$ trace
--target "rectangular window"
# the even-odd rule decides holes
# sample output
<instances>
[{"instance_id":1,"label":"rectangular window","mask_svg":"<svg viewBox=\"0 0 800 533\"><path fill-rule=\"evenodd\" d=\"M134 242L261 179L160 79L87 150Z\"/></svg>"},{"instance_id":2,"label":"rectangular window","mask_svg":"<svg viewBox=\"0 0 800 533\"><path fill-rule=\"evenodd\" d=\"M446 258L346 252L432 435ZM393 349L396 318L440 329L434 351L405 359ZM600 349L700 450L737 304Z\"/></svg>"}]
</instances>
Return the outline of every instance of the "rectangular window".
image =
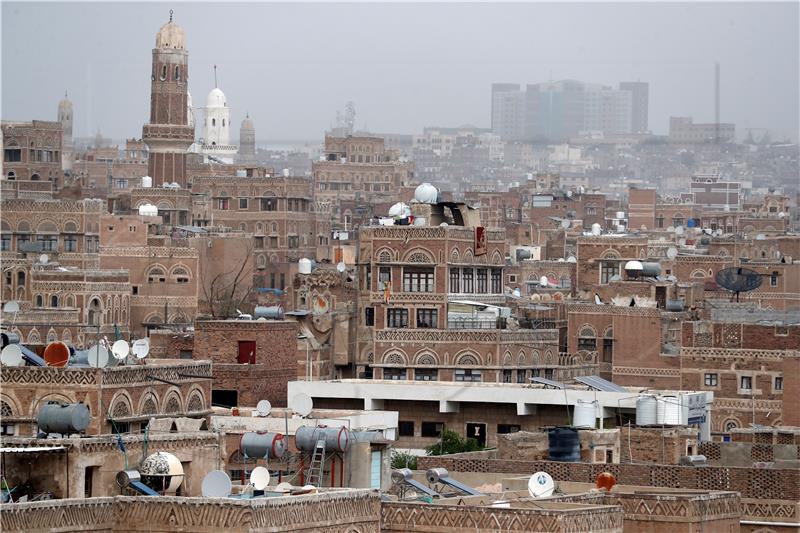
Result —
<instances>
[{"instance_id":1,"label":"rectangular window","mask_svg":"<svg viewBox=\"0 0 800 533\"><path fill-rule=\"evenodd\" d=\"M614 261L601 261L600 282L602 284L607 284L612 277L619 274L619 269L618 262Z\"/></svg>"},{"instance_id":2,"label":"rectangular window","mask_svg":"<svg viewBox=\"0 0 800 533\"><path fill-rule=\"evenodd\" d=\"M371 279L372 281L372 274L371 265L366 265L365 268L365 286L369 289L367 290L372 290Z\"/></svg>"},{"instance_id":3,"label":"rectangular window","mask_svg":"<svg viewBox=\"0 0 800 533\"><path fill-rule=\"evenodd\" d=\"M423 421L421 425L421 437L439 437L441 433L444 428L444 423L438 422L425 422Z\"/></svg>"},{"instance_id":4,"label":"rectangular window","mask_svg":"<svg viewBox=\"0 0 800 533\"><path fill-rule=\"evenodd\" d=\"M434 368L435 369L425 368L416 368L415 371L415 381L438 381L438 370Z\"/></svg>"},{"instance_id":5,"label":"rectangular window","mask_svg":"<svg viewBox=\"0 0 800 533\"><path fill-rule=\"evenodd\" d=\"M244 209L248 209L248 198L239 198L239 209L244 210Z\"/></svg>"},{"instance_id":6,"label":"rectangular window","mask_svg":"<svg viewBox=\"0 0 800 533\"><path fill-rule=\"evenodd\" d=\"M752 390L752 376L741 376L740 379L740 389L743 390Z\"/></svg>"},{"instance_id":7,"label":"rectangular window","mask_svg":"<svg viewBox=\"0 0 800 533\"><path fill-rule=\"evenodd\" d=\"M365 326L374 326L374 311L375 311L374 307L366 307L365 310Z\"/></svg>"},{"instance_id":8,"label":"rectangular window","mask_svg":"<svg viewBox=\"0 0 800 533\"><path fill-rule=\"evenodd\" d=\"M460 268L449 268L449 278L450 286L449 291L452 293L460 293Z\"/></svg>"},{"instance_id":9,"label":"rectangular window","mask_svg":"<svg viewBox=\"0 0 800 533\"><path fill-rule=\"evenodd\" d=\"M491 294L503 294L502 269L491 269Z\"/></svg>"},{"instance_id":10,"label":"rectangular window","mask_svg":"<svg viewBox=\"0 0 800 533\"><path fill-rule=\"evenodd\" d=\"M11 248L11 235L9 234L2 234L0 242L0 250L5 251L9 251Z\"/></svg>"},{"instance_id":11,"label":"rectangular window","mask_svg":"<svg viewBox=\"0 0 800 533\"><path fill-rule=\"evenodd\" d=\"M578 350L581 351L581 350L593 352L596 351L596 338L578 338Z\"/></svg>"},{"instance_id":12,"label":"rectangular window","mask_svg":"<svg viewBox=\"0 0 800 533\"><path fill-rule=\"evenodd\" d=\"M292 249L296 249L299 248L299 236L293 235L289 235L287 238L287 244L288 248Z\"/></svg>"},{"instance_id":13,"label":"rectangular window","mask_svg":"<svg viewBox=\"0 0 800 533\"><path fill-rule=\"evenodd\" d=\"M517 370L517 383L526 383L527 381L527 371L523 369L519 370Z\"/></svg>"},{"instance_id":14,"label":"rectangular window","mask_svg":"<svg viewBox=\"0 0 800 533\"><path fill-rule=\"evenodd\" d=\"M276 274L275 272L271 272L270 275L270 288L274 289L275 288Z\"/></svg>"},{"instance_id":15,"label":"rectangular window","mask_svg":"<svg viewBox=\"0 0 800 533\"><path fill-rule=\"evenodd\" d=\"M521 429L520 425L512 424L498 424L496 434L507 434L512 433L519 432Z\"/></svg>"},{"instance_id":16,"label":"rectangular window","mask_svg":"<svg viewBox=\"0 0 800 533\"><path fill-rule=\"evenodd\" d=\"M179 354L179 358L182 359L192 359L193 357L193 351L191 350L180 350Z\"/></svg>"},{"instance_id":17,"label":"rectangular window","mask_svg":"<svg viewBox=\"0 0 800 533\"><path fill-rule=\"evenodd\" d=\"M455 381L460 382L482 382L482 374L480 370L466 369L457 369L455 372Z\"/></svg>"},{"instance_id":18,"label":"rectangular window","mask_svg":"<svg viewBox=\"0 0 800 533\"><path fill-rule=\"evenodd\" d=\"M414 425L415 425L413 421L398 421L398 433L400 437L414 437Z\"/></svg>"},{"instance_id":19,"label":"rectangular window","mask_svg":"<svg viewBox=\"0 0 800 533\"><path fill-rule=\"evenodd\" d=\"M511 383L512 379L513 371L509 369L507 369L502 371L502 382L505 383Z\"/></svg>"},{"instance_id":20,"label":"rectangular window","mask_svg":"<svg viewBox=\"0 0 800 533\"><path fill-rule=\"evenodd\" d=\"M407 380L407 370L404 368L384 368L383 379L388 380Z\"/></svg>"},{"instance_id":21,"label":"rectangular window","mask_svg":"<svg viewBox=\"0 0 800 533\"><path fill-rule=\"evenodd\" d=\"M282 289L282 290L286 288L285 277L285 273L280 273L280 284L278 288Z\"/></svg>"},{"instance_id":22,"label":"rectangular window","mask_svg":"<svg viewBox=\"0 0 800 533\"><path fill-rule=\"evenodd\" d=\"M386 286L391 283L391 267L387 267L381 266L383 267L379 267L379 275L378 279L379 285L378 290L384 290Z\"/></svg>"},{"instance_id":23,"label":"rectangular window","mask_svg":"<svg viewBox=\"0 0 800 533\"><path fill-rule=\"evenodd\" d=\"M417 309L417 321L416 328L425 328L436 329L438 320L438 309Z\"/></svg>"},{"instance_id":24,"label":"rectangular window","mask_svg":"<svg viewBox=\"0 0 800 533\"><path fill-rule=\"evenodd\" d=\"M128 185L128 180L126 179L116 179L116 188L119 189L127 189Z\"/></svg>"},{"instance_id":25,"label":"rectangular window","mask_svg":"<svg viewBox=\"0 0 800 533\"><path fill-rule=\"evenodd\" d=\"M265 240L263 236L259 236L254 238L255 244L255 248L261 250L259 249L264 249L264 246Z\"/></svg>"},{"instance_id":26,"label":"rectangular window","mask_svg":"<svg viewBox=\"0 0 800 533\"><path fill-rule=\"evenodd\" d=\"M541 373L540 369L532 369L531 372L531 377L540 377L540 373Z\"/></svg>"},{"instance_id":27,"label":"rectangular window","mask_svg":"<svg viewBox=\"0 0 800 533\"><path fill-rule=\"evenodd\" d=\"M408 309L402 308L396 308L394 309L387 309L387 327L392 328L408 328Z\"/></svg>"},{"instance_id":28,"label":"rectangular window","mask_svg":"<svg viewBox=\"0 0 800 533\"><path fill-rule=\"evenodd\" d=\"M54 235L37 235L37 242L41 243L42 251L56 251L58 247L58 237Z\"/></svg>"},{"instance_id":29,"label":"rectangular window","mask_svg":"<svg viewBox=\"0 0 800 533\"><path fill-rule=\"evenodd\" d=\"M275 211L277 208L277 198L261 198L260 203L261 211Z\"/></svg>"},{"instance_id":30,"label":"rectangular window","mask_svg":"<svg viewBox=\"0 0 800 533\"><path fill-rule=\"evenodd\" d=\"M773 387L774 391L782 391L783 389L783 377L779 376L774 377L774 382Z\"/></svg>"},{"instance_id":31,"label":"rectangular window","mask_svg":"<svg viewBox=\"0 0 800 533\"><path fill-rule=\"evenodd\" d=\"M773 287L777 287L778 283L778 277L779 273L777 271L773 271L770 278L770 286Z\"/></svg>"},{"instance_id":32,"label":"rectangular window","mask_svg":"<svg viewBox=\"0 0 800 533\"><path fill-rule=\"evenodd\" d=\"M279 243L278 238L277 236L272 236L270 237L269 238L269 244L270 248L274 249L278 247Z\"/></svg>"},{"instance_id":33,"label":"rectangular window","mask_svg":"<svg viewBox=\"0 0 800 533\"><path fill-rule=\"evenodd\" d=\"M77 251L77 237L74 235L65 235L64 240L64 250L67 252L73 252Z\"/></svg>"},{"instance_id":34,"label":"rectangular window","mask_svg":"<svg viewBox=\"0 0 800 533\"><path fill-rule=\"evenodd\" d=\"M602 358L603 362L612 362L613 356L613 339L603 338L603 349Z\"/></svg>"},{"instance_id":35,"label":"rectangular window","mask_svg":"<svg viewBox=\"0 0 800 533\"><path fill-rule=\"evenodd\" d=\"M217 207L220 210L228 210L229 208L229 198L218 198Z\"/></svg>"},{"instance_id":36,"label":"rectangular window","mask_svg":"<svg viewBox=\"0 0 800 533\"><path fill-rule=\"evenodd\" d=\"M407 268L403 268L403 292L422 292L429 293L434 291L434 268Z\"/></svg>"},{"instance_id":37,"label":"rectangular window","mask_svg":"<svg viewBox=\"0 0 800 533\"><path fill-rule=\"evenodd\" d=\"M256 341L238 341L238 353L237 362L240 364L255 364L256 360Z\"/></svg>"},{"instance_id":38,"label":"rectangular window","mask_svg":"<svg viewBox=\"0 0 800 533\"><path fill-rule=\"evenodd\" d=\"M718 374L714 373L704 373L704 385L708 387L716 387L718 384Z\"/></svg>"},{"instance_id":39,"label":"rectangular window","mask_svg":"<svg viewBox=\"0 0 800 533\"><path fill-rule=\"evenodd\" d=\"M487 269L479 268L481 269L477 269L477 293L483 294L487 293L488 289L487 282L488 279L487 274Z\"/></svg>"},{"instance_id":40,"label":"rectangular window","mask_svg":"<svg viewBox=\"0 0 800 533\"><path fill-rule=\"evenodd\" d=\"M543 376L547 379L553 379L554 370L551 368L546 368L544 374L545 372L545 376Z\"/></svg>"},{"instance_id":41,"label":"rectangular window","mask_svg":"<svg viewBox=\"0 0 800 533\"><path fill-rule=\"evenodd\" d=\"M139 286L135 285L133 286L132 287L132 295L138 295L139 293Z\"/></svg>"},{"instance_id":42,"label":"rectangular window","mask_svg":"<svg viewBox=\"0 0 800 533\"><path fill-rule=\"evenodd\" d=\"M17 148L15 149L4 149L4 162L21 162L21 149Z\"/></svg>"},{"instance_id":43,"label":"rectangular window","mask_svg":"<svg viewBox=\"0 0 800 533\"><path fill-rule=\"evenodd\" d=\"M462 271L462 280L463 284L462 291L464 293L474 293L474 270L470 268L464 268Z\"/></svg>"}]
</instances>

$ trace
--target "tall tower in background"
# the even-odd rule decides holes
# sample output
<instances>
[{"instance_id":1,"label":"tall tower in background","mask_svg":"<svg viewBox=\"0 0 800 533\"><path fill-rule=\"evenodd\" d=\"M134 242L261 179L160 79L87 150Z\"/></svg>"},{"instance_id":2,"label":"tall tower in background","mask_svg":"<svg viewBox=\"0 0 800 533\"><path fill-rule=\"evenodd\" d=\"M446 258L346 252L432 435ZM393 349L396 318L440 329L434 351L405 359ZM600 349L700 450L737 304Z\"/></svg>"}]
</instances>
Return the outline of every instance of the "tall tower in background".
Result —
<instances>
[{"instance_id":1,"label":"tall tower in background","mask_svg":"<svg viewBox=\"0 0 800 533\"><path fill-rule=\"evenodd\" d=\"M248 113L246 117L241 123L239 139L239 157L241 162L255 162L255 130L254 121L250 118Z\"/></svg>"},{"instance_id":2,"label":"tall tower in background","mask_svg":"<svg viewBox=\"0 0 800 533\"><path fill-rule=\"evenodd\" d=\"M619 86L620 90L626 90L631 92L631 133L644 133L649 131L648 123L649 107L649 84L645 82L636 81L638 82L620 82Z\"/></svg>"},{"instance_id":3,"label":"tall tower in background","mask_svg":"<svg viewBox=\"0 0 800 533\"><path fill-rule=\"evenodd\" d=\"M143 128L142 138L149 148L148 174L153 178L153 184L158 186L166 182L176 182L183 187L187 185L186 164L187 150L194 140L194 129L189 123L187 100L188 88L188 53L185 48L185 37L184 30L173 22L170 10L170 20L157 33L155 47L152 52L151 95L150 120Z\"/></svg>"},{"instance_id":4,"label":"tall tower in background","mask_svg":"<svg viewBox=\"0 0 800 533\"><path fill-rule=\"evenodd\" d=\"M58 120L61 124L62 128L62 142L61 159L62 171L71 171L73 160L73 104L68 98L67 92L58 105Z\"/></svg>"}]
</instances>

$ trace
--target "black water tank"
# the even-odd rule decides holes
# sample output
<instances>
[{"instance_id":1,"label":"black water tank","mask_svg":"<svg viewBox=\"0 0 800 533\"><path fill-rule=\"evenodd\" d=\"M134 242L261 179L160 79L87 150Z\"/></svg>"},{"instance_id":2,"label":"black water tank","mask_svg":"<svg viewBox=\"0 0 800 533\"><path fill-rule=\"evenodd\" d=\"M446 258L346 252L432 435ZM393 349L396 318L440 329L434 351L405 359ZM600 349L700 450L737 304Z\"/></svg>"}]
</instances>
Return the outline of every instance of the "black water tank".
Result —
<instances>
[{"instance_id":1,"label":"black water tank","mask_svg":"<svg viewBox=\"0 0 800 533\"><path fill-rule=\"evenodd\" d=\"M577 429L568 427L556 427L549 430L549 455L548 459L552 461L571 462L576 462L580 460L580 446L579 435Z\"/></svg>"}]
</instances>

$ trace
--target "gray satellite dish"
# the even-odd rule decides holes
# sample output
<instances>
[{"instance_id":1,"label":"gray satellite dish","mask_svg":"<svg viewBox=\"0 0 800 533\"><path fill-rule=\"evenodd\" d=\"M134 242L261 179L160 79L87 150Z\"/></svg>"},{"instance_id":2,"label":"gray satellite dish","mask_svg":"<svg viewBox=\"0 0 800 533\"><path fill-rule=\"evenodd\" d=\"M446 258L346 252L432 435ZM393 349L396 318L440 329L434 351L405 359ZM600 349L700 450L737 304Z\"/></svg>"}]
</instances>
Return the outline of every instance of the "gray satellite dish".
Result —
<instances>
[{"instance_id":1,"label":"gray satellite dish","mask_svg":"<svg viewBox=\"0 0 800 533\"><path fill-rule=\"evenodd\" d=\"M290 408L296 413L303 417L308 416L311 412L313 408L313 401L311 397L304 393L299 393L292 397L290 404Z\"/></svg>"},{"instance_id":2,"label":"gray satellite dish","mask_svg":"<svg viewBox=\"0 0 800 533\"><path fill-rule=\"evenodd\" d=\"M684 230L683 226L677 226L675 229L675 233L678 235L682 235L684 234Z\"/></svg>"},{"instance_id":3,"label":"gray satellite dish","mask_svg":"<svg viewBox=\"0 0 800 533\"><path fill-rule=\"evenodd\" d=\"M293 488L291 484L287 482L281 482L274 488L278 492L290 492Z\"/></svg>"},{"instance_id":4,"label":"gray satellite dish","mask_svg":"<svg viewBox=\"0 0 800 533\"><path fill-rule=\"evenodd\" d=\"M133 342L132 349L133 353L137 359L142 359L146 358L149 353L149 341L146 339L139 339Z\"/></svg>"},{"instance_id":5,"label":"gray satellite dish","mask_svg":"<svg viewBox=\"0 0 800 533\"><path fill-rule=\"evenodd\" d=\"M115 359L119 360L123 360L127 357L130 352L130 348L126 340L120 339L115 342L112 346L111 352Z\"/></svg>"},{"instance_id":6,"label":"gray satellite dish","mask_svg":"<svg viewBox=\"0 0 800 533\"><path fill-rule=\"evenodd\" d=\"M16 344L8 344L0 353L0 361L3 365L15 367L23 365L23 360L21 348Z\"/></svg>"},{"instance_id":7,"label":"gray satellite dish","mask_svg":"<svg viewBox=\"0 0 800 533\"><path fill-rule=\"evenodd\" d=\"M3 307L3 312L10 313L16 313L18 312L20 308L18 302L12 300L5 303Z\"/></svg>"},{"instance_id":8,"label":"gray satellite dish","mask_svg":"<svg viewBox=\"0 0 800 533\"><path fill-rule=\"evenodd\" d=\"M342 261L337 264L337 268L336 266L338 272L342 273L344 272L346 268L346 264Z\"/></svg>"},{"instance_id":9,"label":"gray satellite dish","mask_svg":"<svg viewBox=\"0 0 800 533\"><path fill-rule=\"evenodd\" d=\"M256 410L259 415L265 417L269 415L271 410L271 403L267 400L261 400L257 403Z\"/></svg>"},{"instance_id":10,"label":"gray satellite dish","mask_svg":"<svg viewBox=\"0 0 800 533\"><path fill-rule=\"evenodd\" d=\"M742 267L728 267L717 272L715 276L715 280L718 285L734 293L738 302L740 292L748 292L756 289L760 287L763 281L762 277L758 272Z\"/></svg>"},{"instance_id":11,"label":"gray satellite dish","mask_svg":"<svg viewBox=\"0 0 800 533\"><path fill-rule=\"evenodd\" d=\"M39 263L43 264L47 264L49 260L49 256L46 254L41 254L39 257Z\"/></svg>"},{"instance_id":12,"label":"gray satellite dish","mask_svg":"<svg viewBox=\"0 0 800 533\"><path fill-rule=\"evenodd\" d=\"M224 472L220 470L211 470L204 478L201 485L201 492L204 497L211 497L220 498L227 497L231 494L232 484L228 475Z\"/></svg>"},{"instance_id":13,"label":"gray satellite dish","mask_svg":"<svg viewBox=\"0 0 800 533\"><path fill-rule=\"evenodd\" d=\"M666 252L666 256L670 259L674 259L678 254L678 252L677 248L673 247L669 247Z\"/></svg>"},{"instance_id":14,"label":"gray satellite dish","mask_svg":"<svg viewBox=\"0 0 800 533\"><path fill-rule=\"evenodd\" d=\"M270 479L270 474L267 468L262 466L258 466L254 468L250 475L250 483L255 489L260 491L265 489L269 485Z\"/></svg>"},{"instance_id":15,"label":"gray satellite dish","mask_svg":"<svg viewBox=\"0 0 800 533\"><path fill-rule=\"evenodd\" d=\"M561 223L561 227L564 229L568 229L571 225L571 221L567 219L562 219Z\"/></svg>"},{"instance_id":16,"label":"gray satellite dish","mask_svg":"<svg viewBox=\"0 0 800 533\"><path fill-rule=\"evenodd\" d=\"M98 344L91 347L88 352L88 362L91 367L98 368L104 368L108 365L109 359L109 351L103 346Z\"/></svg>"}]
</instances>

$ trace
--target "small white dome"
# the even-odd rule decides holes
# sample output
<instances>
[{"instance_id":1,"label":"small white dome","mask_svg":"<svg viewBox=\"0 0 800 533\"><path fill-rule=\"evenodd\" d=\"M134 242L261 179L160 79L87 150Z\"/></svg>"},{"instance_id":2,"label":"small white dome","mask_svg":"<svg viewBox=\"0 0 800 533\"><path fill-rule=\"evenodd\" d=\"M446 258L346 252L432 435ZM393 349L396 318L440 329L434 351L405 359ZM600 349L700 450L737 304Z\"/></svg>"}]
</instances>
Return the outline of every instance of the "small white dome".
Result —
<instances>
[{"instance_id":1,"label":"small white dome","mask_svg":"<svg viewBox=\"0 0 800 533\"><path fill-rule=\"evenodd\" d=\"M227 103L226 98L223 92L218 88L214 88L209 94L207 98L206 107L210 108L215 107L227 107Z\"/></svg>"},{"instance_id":2,"label":"small white dome","mask_svg":"<svg viewBox=\"0 0 800 533\"><path fill-rule=\"evenodd\" d=\"M422 203L433 204L438 201L438 191L435 186L429 183L423 183L415 189L415 201Z\"/></svg>"},{"instance_id":3,"label":"small white dome","mask_svg":"<svg viewBox=\"0 0 800 533\"><path fill-rule=\"evenodd\" d=\"M636 260L631 260L626 263L624 267L624 270L629 271L639 271L643 270L643 266L641 262Z\"/></svg>"}]
</instances>

